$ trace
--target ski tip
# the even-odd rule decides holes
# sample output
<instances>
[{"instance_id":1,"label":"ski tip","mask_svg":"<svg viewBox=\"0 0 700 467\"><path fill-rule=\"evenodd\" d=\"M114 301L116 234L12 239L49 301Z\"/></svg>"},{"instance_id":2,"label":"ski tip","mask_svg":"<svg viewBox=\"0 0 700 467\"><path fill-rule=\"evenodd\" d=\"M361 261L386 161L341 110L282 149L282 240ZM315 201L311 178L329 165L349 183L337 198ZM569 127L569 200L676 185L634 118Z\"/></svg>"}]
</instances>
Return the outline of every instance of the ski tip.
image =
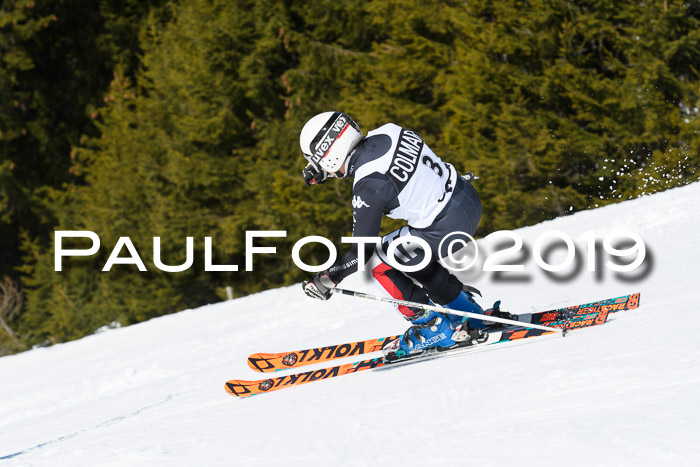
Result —
<instances>
[{"instance_id":1,"label":"ski tip","mask_svg":"<svg viewBox=\"0 0 700 467\"><path fill-rule=\"evenodd\" d=\"M257 372L272 372L278 369L277 364L276 366L273 359L279 359L279 356L276 354L256 353L249 356L247 360L248 366L253 370Z\"/></svg>"},{"instance_id":2,"label":"ski tip","mask_svg":"<svg viewBox=\"0 0 700 467\"><path fill-rule=\"evenodd\" d=\"M255 371L263 371L258 368L257 363L260 359L260 354L252 354L248 357L247 362L248 366Z\"/></svg>"},{"instance_id":3,"label":"ski tip","mask_svg":"<svg viewBox=\"0 0 700 467\"><path fill-rule=\"evenodd\" d=\"M267 380L257 381L230 380L225 383L225 388L226 392L234 396L241 397L249 397L258 394L261 390L261 386L265 386L266 383L272 383L271 379ZM264 391L268 389L262 389Z\"/></svg>"},{"instance_id":4,"label":"ski tip","mask_svg":"<svg viewBox=\"0 0 700 467\"><path fill-rule=\"evenodd\" d=\"M239 394L236 388L236 381L227 381L225 384L225 389L228 394L235 396L241 397L242 395L243 394Z\"/></svg>"}]
</instances>

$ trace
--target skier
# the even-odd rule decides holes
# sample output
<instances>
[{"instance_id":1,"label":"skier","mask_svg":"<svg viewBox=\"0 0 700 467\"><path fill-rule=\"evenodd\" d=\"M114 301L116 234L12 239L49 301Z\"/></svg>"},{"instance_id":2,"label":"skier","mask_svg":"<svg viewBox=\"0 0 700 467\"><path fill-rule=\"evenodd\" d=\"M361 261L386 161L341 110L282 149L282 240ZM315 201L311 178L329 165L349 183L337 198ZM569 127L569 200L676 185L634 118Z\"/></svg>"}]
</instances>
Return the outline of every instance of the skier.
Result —
<instances>
[{"instance_id":1,"label":"skier","mask_svg":"<svg viewBox=\"0 0 700 467\"><path fill-rule=\"evenodd\" d=\"M304 293L313 298L327 300L332 294L331 289L358 269L358 257L370 263L372 276L388 294L394 298L426 304L438 304L448 308L475 313L485 313L471 294L477 290L464 285L437 261L447 253L438 250L443 237L456 232L465 232L473 236L481 216L481 203L477 193L470 183L460 176L452 165L441 160L416 133L390 123L371 131L364 137L359 127L346 113L326 112L312 117L304 126L300 135L300 146L308 164L302 172L307 185L324 183L327 177L352 178L353 237L378 237L382 216L406 220L407 225L383 237L379 245L365 243L360 252L357 244L353 244L344 256L329 268L303 283ZM393 360L435 349L443 350L484 338L482 321L431 311L400 306L399 310L412 324L402 337L384 346L385 360ZM409 239L395 250L395 261L402 266L415 266L421 264L427 253L432 259L428 265L414 272L403 272L391 267L386 255L390 242L405 236L420 237L430 246L429 252Z\"/></svg>"}]
</instances>

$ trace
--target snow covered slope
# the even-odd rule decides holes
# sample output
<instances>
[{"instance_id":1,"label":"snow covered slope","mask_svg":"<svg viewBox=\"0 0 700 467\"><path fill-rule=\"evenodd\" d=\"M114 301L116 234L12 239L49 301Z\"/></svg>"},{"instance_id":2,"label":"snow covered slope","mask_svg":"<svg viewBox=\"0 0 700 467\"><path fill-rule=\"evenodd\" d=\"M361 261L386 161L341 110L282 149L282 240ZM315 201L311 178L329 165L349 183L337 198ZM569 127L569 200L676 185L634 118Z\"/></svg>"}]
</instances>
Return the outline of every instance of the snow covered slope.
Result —
<instances>
[{"instance_id":1,"label":"snow covered slope","mask_svg":"<svg viewBox=\"0 0 700 467\"><path fill-rule=\"evenodd\" d=\"M579 303L641 291L641 307L614 315L608 324L524 345L339 378L246 399L237 399L224 392L224 381L233 378L257 379L245 362L250 352L273 352L402 332L407 325L389 305L338 296L326 303L305 298L298 284L97 334L78 341L0 359L0 465L95 466L108 465L253 465L257 466L358 465L472 465L485 466L698 465L700 432L700 254L698 250L700 183L647 197L577 214L517 231L529 246L545 231L560 230L581 243L585 231L595 231L598 238L615 229L631 230L643 238L649 254L639 278L620 277L598 264L598 272L588 272L585 263L566 280L556 281L544 275L530 258L523 274L502 276L463 277L484 291L483 305L502 298L504 309L521 312ZM376 292L362 277L352 277L342 286Z\"/></svg>"}]
</instances>

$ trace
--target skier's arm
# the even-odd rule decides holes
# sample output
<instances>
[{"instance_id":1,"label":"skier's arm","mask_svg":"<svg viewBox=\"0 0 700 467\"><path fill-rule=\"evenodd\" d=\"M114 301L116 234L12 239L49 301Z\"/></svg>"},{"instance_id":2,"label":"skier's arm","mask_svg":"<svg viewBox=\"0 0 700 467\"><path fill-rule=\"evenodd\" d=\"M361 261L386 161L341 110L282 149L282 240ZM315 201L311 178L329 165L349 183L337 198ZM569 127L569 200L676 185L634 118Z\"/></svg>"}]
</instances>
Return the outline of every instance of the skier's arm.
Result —
<instances>
[{"instance_id":1,"label":"skier's arm","mask_svg":"<svg viewBox=\"0 0 700 467\"><path fill-rule=\"evenodd\" d=\"M381 224L381 220L385 210L391 210L396 202L396 191L385 175L373 174L358 181L353 190L353 237L374 237L378 236ZM305 293L316 298L327 299L330 295L330 290L351 274L358 270L358 244L353 244L347 252L327 270L316 275L313 280L304 283ZM369 260L375 249L375 244L363 244L365 264ZM310 286L317 290L307 290Z\"/></svg>"}]
</instances>

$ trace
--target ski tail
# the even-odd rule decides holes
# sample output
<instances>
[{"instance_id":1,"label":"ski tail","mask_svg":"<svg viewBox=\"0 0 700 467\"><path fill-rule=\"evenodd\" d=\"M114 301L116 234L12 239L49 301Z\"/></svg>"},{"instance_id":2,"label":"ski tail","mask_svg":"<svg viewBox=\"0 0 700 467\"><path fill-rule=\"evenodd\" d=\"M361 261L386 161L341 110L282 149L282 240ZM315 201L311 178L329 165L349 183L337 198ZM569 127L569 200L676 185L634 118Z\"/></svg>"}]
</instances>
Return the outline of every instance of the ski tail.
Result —
<instances>
[{"instance_id":1,"label":"ski tail","mask_svg":"<svg viewBox=\"0 0 700 467\"><path fill-rule=\"evenodd\" d=\"M531 322L536 322L551 327L563 328L565 331L605 323L610 314L625 310L636 309L639 305L640 297L640 293L635 293L605 300L572 306L544 312L534 313L530 316Z\"/></svg>"}]
</instances>

